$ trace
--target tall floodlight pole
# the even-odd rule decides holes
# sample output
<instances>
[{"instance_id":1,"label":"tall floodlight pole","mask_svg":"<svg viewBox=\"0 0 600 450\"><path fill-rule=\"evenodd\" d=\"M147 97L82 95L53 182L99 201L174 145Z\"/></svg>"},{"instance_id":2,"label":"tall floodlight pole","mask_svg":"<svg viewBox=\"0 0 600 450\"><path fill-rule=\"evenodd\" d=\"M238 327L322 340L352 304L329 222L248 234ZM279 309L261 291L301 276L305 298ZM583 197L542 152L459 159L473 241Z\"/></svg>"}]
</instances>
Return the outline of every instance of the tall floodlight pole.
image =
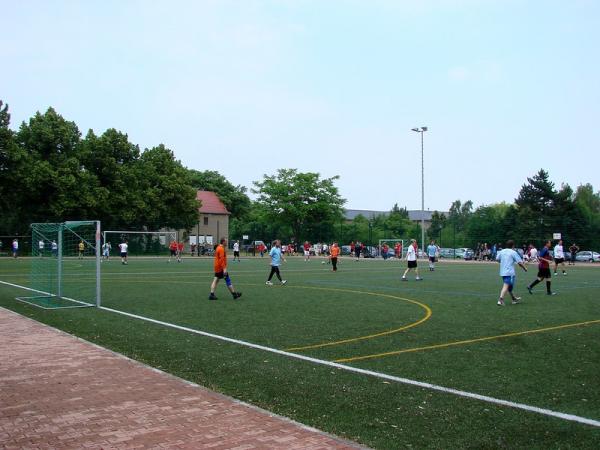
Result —
<instances>
[{"instance_id":1,"label":"tall floodlight pole","mask_svg":"<svg viewBox=\"0 0 600 450\"><path fill-rule=\"evenodd\" d=\"M425 242L424 219L424 211L425 213L424 206L424 141L423 134L429 129L426 127L418 127L411 130L415 132L420 133L421 137L421 148L422 182L422 202L421 217L421 221L422 247L423 256L425 252Z\"/></svg>"}]
</instances>

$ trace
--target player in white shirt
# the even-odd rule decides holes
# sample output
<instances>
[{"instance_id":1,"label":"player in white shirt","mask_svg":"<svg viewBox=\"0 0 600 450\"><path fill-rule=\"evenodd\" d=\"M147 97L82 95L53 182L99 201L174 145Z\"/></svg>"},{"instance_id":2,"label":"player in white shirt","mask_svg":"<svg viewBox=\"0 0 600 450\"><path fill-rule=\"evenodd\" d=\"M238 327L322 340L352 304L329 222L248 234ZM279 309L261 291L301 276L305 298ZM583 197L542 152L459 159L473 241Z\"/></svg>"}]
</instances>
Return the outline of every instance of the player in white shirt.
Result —
<instances>
[{"instance_id":1,"label":"player in white shirt","mask_svg":"<svg viewBox=\"0 0 600 450\"><path fill-rule=\"evenodd\" d=\"M43 240L41 238L38 243L39 257L42 257L44 252L45 244Z\"/></svg>"},{"instance_id":2,"label":"player in white shirt","mask_svg":"<svg viewBox=\"0 0 600 450\"><path fill-rule=\"evenodd\" d=\"M234 258L233 256L233 261L236 261L236 257L238 262L240 262L240 248L239 241L235 241L233 245L233 252Z\"/></svg>"},{"instance_id":3,"label":"player in white shirt","mask_svg":"<svg viewBox=\"0 0 600 450\"><path fill-rule=\"evenodd\" d=\"M407 249L406 259L407 261L407 268L404 273L402 277L402 281L407 281L407 275L410 270L415 269L416 277L416 281L420 281L423 279L419 275L417 264L417 244L415 239L411 239L411 242Z\"/></svg>"},{"instance_id":4,"label":"player in white shirt","mask_svg":"<svg viewBox=\"0 0 600 450\"><path fill-rule=\"evenodd\" d=\"M103 259L104 259L108 260L110 255L111 246L110 242L105 242L102 246L102 253Z\"/></svg>"},{"instance_id":5,"label":"player in white shirt","mask_svg":"<svg viewBox=\"0 0 600 450\"><path fill-rule=\"evenodd\" d=\"M127 260L128 252L128 247L127 240L125 240L119 245L121 260L123 265L127 265L128 264Z\"/></svg>"},{"instance_id":6,"label":"player in white shirt","mask_svg":"<svg viewBox=\"0 0 600 450\"><path fill-rule=\"evenodd\" d=\"M561 266L563 275L567 275L565 268L564 259L563 241L559 240L557 244L554 248L554 275L557 275L557 269L560 264Z\"/></svg>"}]
</instances>

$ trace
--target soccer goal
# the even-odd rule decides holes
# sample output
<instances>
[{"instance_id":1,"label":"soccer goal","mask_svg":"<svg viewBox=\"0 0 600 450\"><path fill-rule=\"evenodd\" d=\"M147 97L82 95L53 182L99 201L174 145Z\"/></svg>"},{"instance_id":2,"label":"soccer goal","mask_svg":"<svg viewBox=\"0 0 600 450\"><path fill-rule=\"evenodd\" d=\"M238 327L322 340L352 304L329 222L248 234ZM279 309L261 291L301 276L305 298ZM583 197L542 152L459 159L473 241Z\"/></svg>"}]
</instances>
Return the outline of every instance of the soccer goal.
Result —
<instances>
[{"instance_id":1,"label":"soccer goal","mask_svg":"<svg viewBox=\"0 0 600 450\"><path fill-rule=\"evenodd\" d=\"M390 257L395 257L395 247L397 243L400 243L401 253L400 257L406 256L406 241L403 239L398 239L390 238L388 239L380 239L378 243L379 243L380 256L384 256L381 254L382 250L381 250L384 243L388 245L389 249L387 254L386 259Z\"/></svg>"},{"instance_id":2,"label":"soccer goal","mask_svg":"<svg viewBox=\"0 0 600 450\"><path fill-rule=\"evenodd\" d=\"M30 297L17 297L17 300L46 309L53 309L100 306L100 221L71 221L62 223L31 223L32 235L32 253L30 275L30 289L38 294Z\"/></svg>"},{"instance_id":3,"label":"soccer goal","mask_svg":"<svg viewBox=\"0 0 600 450\"><path fill-rule=\"evenodd\" d=\"M103 242L109 244L111 250L115 255L119 256L119 244L126 241L128 245L128 254L131 256L169 256L169 244L173 241L177 241L177 231L130 231L108 230L103 232Z\"/></svg>"}]
</instances>

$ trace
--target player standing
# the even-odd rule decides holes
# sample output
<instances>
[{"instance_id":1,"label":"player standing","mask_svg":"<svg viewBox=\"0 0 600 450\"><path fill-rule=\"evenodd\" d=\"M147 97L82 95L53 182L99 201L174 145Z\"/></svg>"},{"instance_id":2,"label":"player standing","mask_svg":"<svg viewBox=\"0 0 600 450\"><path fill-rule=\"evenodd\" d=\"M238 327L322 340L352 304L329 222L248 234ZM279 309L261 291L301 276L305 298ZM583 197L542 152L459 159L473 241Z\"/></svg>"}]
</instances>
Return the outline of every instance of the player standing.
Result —
<instances>
[{"instance_id":1,"label":"player standing","mask_svg":"<svg viewBox=\"0 0 600 450\"><path fill-rule=\"evenodd\" d=\"M240 246L239 241L235 241L233 245L233 256L234 254L233 262L234 260L235 262L237 257L237 261L240 262Z\"/></svg>"},{"instance_id":2,"label":"player standing","mask_svg":"<svg viewBox=\"0 0 600 450\"><path fill-rule=\"evenodd\" d=\"M565 268L564 260L565 254L564 256L563 241L559 240L557 244L554 248L554 275L557 275L557 269L560 264L561 266L563 275L567 275Z\"/></svg>"},{"instance_id":3,"label":"player standing","mask_svg":"<svg viewBox=\"0 0 600 450\"><path fill-rule=\"evenodd\" d=\"M80 241L79 245L78 243L78 259L83 259L84 252L85 248L85 245L83 241Z\"/></svg>"},{"instance_id":4,"label":"player standing","mask_svg":"<svg viewBox=\"0 0 600 450\"><path fill-rule=\"evenodd\" d=\"M12 242L12 247L13 257L16 259L18 257L19 245L18 240L15 238Z\"/></svg>"},{"instance_id":5,"label":"player standing","mask_svg":"<svg viewBox=\"0 0 600 450\"><path fill-rule=\"evenodd\" d=\"M304 245L303 246L305 262L310 260L310 245L308 241L305 241Z\"/></svg>"},{"instance_id":6,"label":"player standing","mask_svg":"<svg viewBox=\"0 0 600 450\"><path fill-rule=\"evenodd\" d=\"M411 244L408 246L406 258L407 262L407 268L404 273L402 277L402 281L407 281L406 274L414 268L416 275L416 281L422 281L422 278L420 278L417 264L417 243L415 239L411 239Z\"/></svg>"},{"instance_id":7,"label":"player standing","mask_svg":"<svg viewBox=\"0 0 600 450\"><path fill-rule=\"evenodd\" d=\"M337 242L334 242L331 247L330 250L330 258L333 269L331 269L335 272L337 271L337 267L338 257L340 253L340 249Z\"/></svg>"},{"instance_id":8,"label":"player standing","mask_svg":"<svg viewBox=\"0 0 600 450\"><path fill-rule=\"evenodd\" d=\"M184 246L183 242L178 242L177 245L177 253L176 251L177 258L177 262L180 263L182 262L182 255L184 250Z\"/></svg>"},{"instance_id":9,"label":"player standing","mask_svg":"<svg viewBox=\"0 0 600 450\"><path fill-rule=\"evenodd\" d=\"M40 239L38 243L38 247L39 255L40 258L43 257L44 250L45 246L43 239Z\"/></svg>"},{"instance_id":10,"label":"player standing","mask_svg":"<svg viewBox=\"0 0 600 450\"><path fill-rule=\"evenodd\" d=\"M168 262L171 262L172 258L177 258L177 242L173 240L173 241L170 242L169 246L169 250L170 254Z\"/></svg>"},{"instance_id":11,"label":"player standing","mask_svg":"<svg viewBox=\"0 0 600 450\"><path fill-rule=\"evenodd\" d=\"M102 246L102 252L103 260L109 260L111 246L110 242L106 241Z\"/></svg>"},{"instance_id":12,"label":"player standing","mask_svg":"<svg viewBox=\"0 0 600 450\"><path fill-rule=\"evenodd\" d=\"M514 240L508 240L504 249L497 253L496 260L500 262L500 275L503 280L503 284L498 302L497 301L498 306L505 306L504 297L508 291L512 299L512 304L517 304L522 299L514 295L513 291L516 275L514 265L515 263L522 267L525 272L527 269L518 253L514 249Z\"/></svg>"},{"instance_id":13,"label":"player standing","mask_svg":"<svg viewBox=\"0 0 600 450\"><path fill-rule=\"evenodd\" d=\"M126 238L119 246L120 253L121 259L123 265L127 265L128 263L127 258L128 260L128 244Z\"/></svg>"},{"instance_id":14,"label":"player standing","mask_svg":"<svg viewBox=\"0 0 600 450\"><path fill-rule=\"evenodd\" d=\"M232 295L234 300L239 298L243 294L240 292L236 292L233 286L227 270L227 260L225 247L227 242L226 238L221 238L219 246L218 244L215 250L214 263L214 276L210 290L209 300L217 300L215 293L219 280L224 278L228 289Z\"/></svg>"},{"instance_id":15,"label":"player standing","mask_svg":"<svg viewBox=\"0 0 600 450\"><path fill-rule=\"evenodd\" d=\"M532 283L526 287L530 294L533 294L532 288L543 280L546 280L547 295L556 295L556 293L551 290L551 277L550 266L551 262L549 250L551 246L551 241L547 240L545 243L543 248L539 251L538 258L538 270L537 279L532 282Z\"/></svg>"},{"instance_id":16,"label":"player standing","mask_svg":"<svg viewBox=\"0 0 600 450\"><path fill-rule=\"evenodd\" d=\"M432 240L427 248L427 253L429 260L429 270L434 272L435 268L436 256L438 249L437 245L435 245L435 240Z\"/></svg>"}]
</instances>

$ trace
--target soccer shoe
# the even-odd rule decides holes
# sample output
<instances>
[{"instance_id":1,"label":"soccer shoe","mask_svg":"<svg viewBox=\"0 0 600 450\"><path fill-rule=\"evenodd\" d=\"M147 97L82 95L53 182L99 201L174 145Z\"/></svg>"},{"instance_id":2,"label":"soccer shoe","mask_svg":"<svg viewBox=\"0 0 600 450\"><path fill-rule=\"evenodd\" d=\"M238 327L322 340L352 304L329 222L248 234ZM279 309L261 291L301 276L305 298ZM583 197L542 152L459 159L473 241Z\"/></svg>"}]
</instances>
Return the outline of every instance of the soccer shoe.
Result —
<instances>
[{"instance_id":1,"label":"soccer shoe","mask_svg":"<svg viewBox=\"0 0 600 450\"><path fill-rule=\"evenodd\" d=\"M407 278L403 276L402 278L401 276L401 280L403 281L407 281Z\"/></svg>"},{"instance_id":2,"label":"soccer shoe","mask_svg":"<svg viewBox=\"0 0 600 450\"><path fill-rule=\"evenodd\" d=\"M514 298L513 298L511 303L514 304L519 304L521 300L521 297L516 297Z\"/></svg>"},{"instance_id":3,"label":"soccer shoe","mask_svg":"<svg viewBox=\"0 0 600 450\"><path fill-rule=\"evenodd\" d=\"M554 296L558 294L555 292L547 292L547 295L552 296Z\"/></svg>"},{"instance_id":4,"label":"soccer shoe","mask_svg":"<svg viewBox=\"0 0 600 450\"><path fill-rule=\"evenodd\" d=\"M242 296L242 293L240 292L234 292L232 295L234 300L237 299Z\"/></svg>"},{"instance_id":5,"label":"soccer shoe","mask_svg":"<svg viewBox=\"0 0 600 450\"><path fill-rule=\"evenodd\" d=\"M529 294L533 295L532 288L529 286L527 286L527 291L528 289Z\"/></svg>"},{"instance_id":6,"label":"soccer shoe","mask_svg":"<svg viewBox=\"0 0 600 450\"><path fill-rule=\"evenodd\" d=\"M564 270L562 274L565 276L567 275L567 272L565 271Z\"/></svg>"},{"instance_id":7,"label":"soccer shoe","mask_svg":"<svg viewBox=\"0 0 600 450\"><path fill-rule=\"evenodd\" d=\"M553 275L556 276L557 274L557 272L554 272Z\"/></svg>"},{"instance_id":8,"label":"soccer shoe","mask_svg":"<svg viewBox=\"0 0 600 450\"><path fill-rule=\"evenodd\" d=\"M270 281L266 281L266 283L265 284L269 286L271 286L274 284Z\"/></svg>"},{"instance_id":9,"label":"soccer shoe","mask_svg":"<svg viewBox=\"0 0 600 450\"><path fill-rule=\"evenodd\" d=\"M287 280L282 280L281 283L283 285L285 285L287 282Z\"/></svg>"},{"instance_id":10,"label":"soccer shoe","mask_svg":"<svg viewBox=\"0 0 600 450\"><path fill-rule=\"evenodd\" d=\"M211 293L208 298L210 300L217 300L217 297L213 294L215 293Z\"/></svg>"},{"instance_id":11,"label":"soccer shoe","mask_svg":"<svg viewBox=\"0 0 600 450\"><path fill-rule=\"evenodd\" d=\"M415 280L417 281L421 281L424 279L420 277L416 277Z\"/></svg>"},{"instance_id":12,"label":"soccer shoe","mask_svg":"<svg viewBox=\"0 0 600 450\"><path fill-rule=\"evenodd\" d=\"M504 299L499 299L497 303L498 306L505 306L505 304L503 300Z\"/></svg>"}]
</instances>

